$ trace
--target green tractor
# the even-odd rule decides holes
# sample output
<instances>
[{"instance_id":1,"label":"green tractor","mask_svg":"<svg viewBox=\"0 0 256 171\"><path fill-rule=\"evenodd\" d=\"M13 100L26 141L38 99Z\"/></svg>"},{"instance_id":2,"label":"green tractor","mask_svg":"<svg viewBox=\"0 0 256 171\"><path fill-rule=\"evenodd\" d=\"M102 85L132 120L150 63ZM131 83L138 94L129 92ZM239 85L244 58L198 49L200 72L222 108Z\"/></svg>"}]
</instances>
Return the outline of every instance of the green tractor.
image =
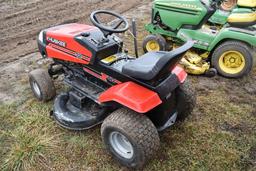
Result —
<instances>
[{"instance_id":1,"label":"green tractor","mask_svg":"<svg viewBox=\"0 0 256 171\"><path fill-rule=\"evenodd\" d=\"M144 27L151 34L146 37L143 42L143 48L145 52L152 51L167 51L178 46L188 39L193 39L195 43L193 47L184 57L180 64L181 64L188 73L197 75L204 74L214 74L218 72L220 75L231 78L239 78L249 73L253 66L254 47L256 46L256 0L231 0L227 1L215 0L192 0L188 1L172 0L156 0L153 2L152 17L152 22Z\"/></svg>"}]
</instances>

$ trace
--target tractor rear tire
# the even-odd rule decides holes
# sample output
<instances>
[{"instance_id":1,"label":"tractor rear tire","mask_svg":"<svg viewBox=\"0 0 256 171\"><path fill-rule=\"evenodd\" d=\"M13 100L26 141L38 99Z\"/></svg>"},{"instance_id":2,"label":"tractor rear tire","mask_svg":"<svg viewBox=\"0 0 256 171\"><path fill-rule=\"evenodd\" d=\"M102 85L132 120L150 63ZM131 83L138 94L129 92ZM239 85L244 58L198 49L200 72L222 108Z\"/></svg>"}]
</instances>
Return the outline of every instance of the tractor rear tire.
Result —
<instances>
[{"instance_id":1,"label":"tractor rear tire","mask_svg":"<svg viewBox=\"0 0 256 171\"><path fill-rule=\"evenodd\" d=\"M177 121L184 121L188 116L192 114L193 110L196 105L196 95L195 90L191 85L189 80L186 80L185 82L176 89L177 101L177 109L178 113L177 117Z\"/></svg>"},{"instance_id":2,"label":"tractor rear tire","mask_svg":"<svg viewBox=\"0 0 256 171\"><path fill-rule=\"evenodd\" d=\"M218 46L214 51L213 55L212 56L211 62L214 68L216 68L219 74L225 77L230 78L239 78L244 76L249 73L252 69L253 65L253 51L251 47L246 44L242 42L236 41L227 41ZM226 66L230 61L231 59L236 61L239 57L241 64L236 68ZM234 56L236 57L234 59L233 55Z\"/></svg>"},{"instance_id":3,"label":"tractor rear tire","mask_svg":"<svg viewBox=\"0 0 256 171\"><path fill-rule=\"evenodd\" d=\"M39 101L43 101L45 102L51 100L54 96L55 98L56 92L55 87L53 82L47 70L41 69L37 69L32 71L29 73L29 81L32 91L34 95Z\"/></svg>"},{"instance_id":4,"label":"tractor rear tire","mask_svg":"<svg viewBox=\"0 0 256 171\"><path fill-rule=\"evenodd\" d=\"M166 40L163 36L159 35L152 35L153 34L146 36L147 37L143 40L143 44L142 46L145 53L155 51L167 51L168 49L168 44ZM151 44L153 45L150 45Z\"/></svg>"},{"instance_id":5,"label":"tractor rear tire","mask_svg":"<svg viewBox=\"0 0 256 171\"><path fill-rule=\"evenodd\" d=\"M154 154L158 150L160 143L159 135L156 128L149 118L148 119L145 115L139 114L126 108L122 108L115 111L105 119L101 127L101 135L107 150L113 155L113 157L123 165L130 168L142 168L146 163Z\"/></svg>"}]
</instances>

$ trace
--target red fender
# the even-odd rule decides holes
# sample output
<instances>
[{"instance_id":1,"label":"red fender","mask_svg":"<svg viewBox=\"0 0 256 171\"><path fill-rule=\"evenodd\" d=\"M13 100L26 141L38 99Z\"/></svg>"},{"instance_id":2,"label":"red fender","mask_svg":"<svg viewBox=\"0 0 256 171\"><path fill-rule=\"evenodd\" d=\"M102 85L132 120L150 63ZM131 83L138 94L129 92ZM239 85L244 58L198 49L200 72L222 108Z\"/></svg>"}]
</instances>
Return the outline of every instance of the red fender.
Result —
<instances>
[{"instance_id":1,"label":"red fender","mask_svg":"<svg viewBox=\"0 0 256 171\"><path fill-rule=\"evenodd\" d=\"M145 113L149 111L157 106L163 102L161 100L157 93L152 91L133 82L126 82L114 86L110 88L104 92L99 96L99 101L102 103L112 101L118 102L119 103L139 113Z\"/></svg>"},{"instance_id":2,"label":"red fender","mask_svg":"<svg viewBox=\"0 0 256 171\"><path fill-rule=\"evenodd\" d=\"M184 83L187 77L187 73L186 72L182 67L177 65L178 66L176 66L172 69L172 73L176 75L177 76L180 83Z\"/></svg>"}]
</instances>

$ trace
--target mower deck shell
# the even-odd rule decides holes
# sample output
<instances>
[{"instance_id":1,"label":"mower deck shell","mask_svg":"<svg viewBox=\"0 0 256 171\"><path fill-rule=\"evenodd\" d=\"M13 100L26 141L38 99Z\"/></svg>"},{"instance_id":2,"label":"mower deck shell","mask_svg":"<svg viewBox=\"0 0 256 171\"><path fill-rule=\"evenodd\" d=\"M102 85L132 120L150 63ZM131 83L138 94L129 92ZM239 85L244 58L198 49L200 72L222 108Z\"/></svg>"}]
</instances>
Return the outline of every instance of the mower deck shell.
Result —
<instances>
[{"instance_id":1,"label":"mower deck shell","mask_svg":"<svg viewBox=\"0 0 256 171\"><path fill-rule=\"evenodd\" d=\"M68 94L64 93L66 94L61 94L55 99L53 112L52 115L59 125L65 128L72 130L83 130L91 128L101 123L108 115L109 111L105 108L100 107L99 105L92 101L88 99L87 100L87 101L82 108L79 108L73 105Z\"/></svg>"}]
</instances>

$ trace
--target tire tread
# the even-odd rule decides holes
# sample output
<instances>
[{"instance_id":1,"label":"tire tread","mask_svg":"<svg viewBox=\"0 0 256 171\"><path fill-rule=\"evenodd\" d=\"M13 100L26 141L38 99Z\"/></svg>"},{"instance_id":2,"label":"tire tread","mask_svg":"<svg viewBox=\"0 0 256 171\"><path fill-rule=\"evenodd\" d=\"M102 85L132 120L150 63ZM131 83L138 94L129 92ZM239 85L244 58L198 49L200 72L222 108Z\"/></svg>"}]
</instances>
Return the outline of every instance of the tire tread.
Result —
<instances>
[{"instance_id":1,"label":"tire tread","mask_svg":"<svg viewBox=\"0 0 256 171\"><path fill-rule=\"evenodd\" d=\"M56 92L54 84L51 78L48 73L45 69L38 69L31 71L29 74L29 79L30 85L34 79L38 84L40 89L42 96L41 98L37 98L41 101L46 101L44 102L51 100L56 94Z\"/></svg>"},{"instance_id":2,"label":"tire tread","mask_svg":"<svg viewBox=\"0 0 256 171\"><path fill-rule=\"evenodd\" d=\"M218 46L214 51L212 57L211 62L212 64L222 76L230 78L238 78L242 77L250 72L253 66L253 60L252 49L247 44L240 41L236 41L232 40L234 41L227 41ZM232 50L233 49L240 49L245 55L246 64L245 68L241 72L236 74L232 74L226 73L219 68L219 63L218 65L219 58L223 52L224 51L228 50Z\"/></svg>"},{"instance_id":3,"label":"tire tread","mask_svg":"<svg viewBox=\"0 0 256 171\"><path fill-rule=\"evenodd\" d=\"M106 128L110 126L112 127L116 127L124 131L129 134L129 135L134 141L138 143L144 154L144 162L141 163L139 167L140 167L145 164L143 163L145 162L152 157L154 153L158 150L160 143L160 142L157 130L152 122L145 116L141 114L139 114L126 108L122 108L115 111L105 119L101 127L101 134L103 137L103 132Z\"/></svg>"}]
</instances>

